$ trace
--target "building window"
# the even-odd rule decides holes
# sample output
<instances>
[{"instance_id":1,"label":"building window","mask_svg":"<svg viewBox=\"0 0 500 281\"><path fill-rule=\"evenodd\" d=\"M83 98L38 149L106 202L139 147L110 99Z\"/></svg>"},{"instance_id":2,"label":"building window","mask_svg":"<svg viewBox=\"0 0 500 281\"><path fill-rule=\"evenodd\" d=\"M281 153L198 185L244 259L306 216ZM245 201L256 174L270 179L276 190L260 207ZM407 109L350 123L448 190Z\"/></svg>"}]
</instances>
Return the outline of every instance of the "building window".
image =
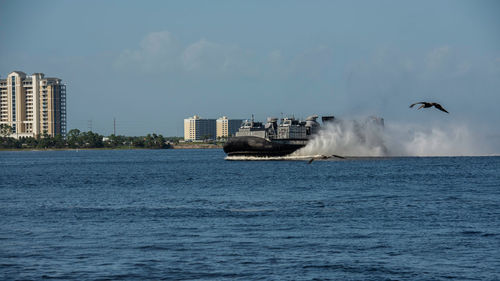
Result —
<instances>
[{"instance_id":1,"label":"building window","mask_svg":"<svg viewBox=\"0 0 500 281\"><path fill-rule=\"evenodd\" d=\"M15 76L13 76L11 77L12 93L12 121L16 121L16 97ZM17 126L14 124L13 125L14 133L16 129L15 127Z\"/></svg>"}]
</instances>

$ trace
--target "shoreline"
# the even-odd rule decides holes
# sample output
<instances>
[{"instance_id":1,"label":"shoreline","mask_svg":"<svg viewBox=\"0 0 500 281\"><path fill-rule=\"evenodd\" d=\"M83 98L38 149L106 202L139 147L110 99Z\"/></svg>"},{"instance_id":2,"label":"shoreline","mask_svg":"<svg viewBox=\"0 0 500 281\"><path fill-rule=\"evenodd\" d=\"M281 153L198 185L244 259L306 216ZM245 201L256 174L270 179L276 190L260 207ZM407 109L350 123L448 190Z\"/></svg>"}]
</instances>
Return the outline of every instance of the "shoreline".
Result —
<instances>
[{"instance_id":1,"label":"shoreline","mask_svg":"<svg viewBox=\"0 0 500 281\"><path fill-rule=\"evenodd\" d=\"M184 144L180 145L178 144L176 145L171 145L171 149L218 149L218 148L222 149L224 145L220 144Z\"/></svg>"},{"instance_id":2,"label":"shoreline","mask_svg":"<svg viewBox=\"0 0 500 281\"><path fill-rule=\"evenodd\" d=\"M110 148L112 147L92 148L0 148L0 152L7 151L65 151L88 150L159 150L178 149L176 150L183 149L222 149L223 147L222 145L212 144L198 144L194 145L172 145L167 148L151 148L129 147L116 147Z\"/></svg>"},{"instance_id":3,"label":"shoreline","mask_svg":"<svg viewBox=\"0 0 500 281\"><path fill-rule=\"evenodd\" d=\"M45 148L47 149L39 148L24 148L8 149L0 148L0 152L28 152L57 151L61 151L98 150L166 150L173 149L178 150L201 149L222 149L222 145L183 145L178 147L173 146L169 148L162 149L148 148L132 148L125 147L115 148ZM347 159L344 160L358 160L362 159L366 160L373 159L386 159L409 158L436 158L459 157L457 158L465 157L463 158L472 157L500 157L500 154L487 154L483 155L444 155L422 156L345 156ZM255 160L291 160L298 160L293 158L289 159L280 157L276 158L270 157L271 158L264 157L262 158L256 157ZM248 158L244 158L242 159L229 159L227 160L242 161L251 161L255 159ZM303 156L304 159L308 159L315 156ZM319 159L316 161L321 161L325 159Z\"/></svg>"}]
</instances>

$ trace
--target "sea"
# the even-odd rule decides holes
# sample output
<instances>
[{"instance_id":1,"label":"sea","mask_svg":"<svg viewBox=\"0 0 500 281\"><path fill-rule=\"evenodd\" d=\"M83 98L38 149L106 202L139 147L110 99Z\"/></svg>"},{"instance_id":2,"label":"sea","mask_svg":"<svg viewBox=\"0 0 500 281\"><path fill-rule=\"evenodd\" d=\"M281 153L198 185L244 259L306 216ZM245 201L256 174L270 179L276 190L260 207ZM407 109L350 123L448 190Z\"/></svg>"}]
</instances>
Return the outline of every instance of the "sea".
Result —
<instances>
[{"instance_id":1,"label":"sea","mask_svg":"<svg viewBox=\"0 0 500 281\"><path fill-rule=\"evenodd\" d=\"M0 280L348 280L500 280L500 157L381 157L313 160L228 161L222 150L78 150L56 151L0 151Z\"/></svg>"}]
</instances>

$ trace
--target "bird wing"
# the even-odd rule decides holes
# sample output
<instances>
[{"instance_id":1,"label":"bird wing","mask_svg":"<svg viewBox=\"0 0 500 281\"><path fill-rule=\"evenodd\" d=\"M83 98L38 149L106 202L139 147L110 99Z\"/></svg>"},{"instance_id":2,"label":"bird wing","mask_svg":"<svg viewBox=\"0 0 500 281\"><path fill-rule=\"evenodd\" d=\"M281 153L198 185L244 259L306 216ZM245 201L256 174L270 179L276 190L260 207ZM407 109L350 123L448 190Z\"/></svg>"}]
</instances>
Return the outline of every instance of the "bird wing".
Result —
<instances>
[{"instance_id":1,"label":"bird wing","mask_svg":"<svg viewBox=\"0 0 500 281\"><path fill-rule=\"evenodd\" d=\"M435 103L434 106L438 109L444 112L449 113L448 111L443 108L440 104Z\"/></svg>"},{"instance_id":2,"label":"bird wing","mask_svg":"<svg viewBox=\"0 0 500 281\"><path fill-rule=\"evenodd\" d=\"M311 158L308 162L308 164L311 164L314 160L314 158Z\"/></svg>"},{"instance_id":3,"label":"bird wing","mask_svg":"<svg viewBox=\"0 0 500 281\"><path fill-rule=\"evenodd\" d=\"M418 103L414 103L409 106L411 108L417 104L423 104L426 102L416 102Z\"/></svg>"}]
</instances>

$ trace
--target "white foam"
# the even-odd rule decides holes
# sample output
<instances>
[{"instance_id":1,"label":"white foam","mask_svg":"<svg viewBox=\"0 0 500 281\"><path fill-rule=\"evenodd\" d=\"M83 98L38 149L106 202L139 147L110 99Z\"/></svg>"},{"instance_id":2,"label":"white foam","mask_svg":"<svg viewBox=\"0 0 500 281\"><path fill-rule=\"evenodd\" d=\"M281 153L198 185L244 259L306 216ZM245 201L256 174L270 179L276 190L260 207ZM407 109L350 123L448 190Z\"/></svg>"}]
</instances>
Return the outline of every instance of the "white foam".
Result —
<instances>
[{"instance_id":1,"label":"white foam","mask_svg":"<svg viewBox=\"0 0 500 281\"><path fill-rule=\"evenodd\" d=\"M411 156L487 156L498 155L498 152L493 152L494 146L488 144L485 138L465 124L456 124L440 123L424 125L407 123L386 122L384 126L373 117L360 120L340 120L324 125L320 131L309 142L305 147L288 156L274 157L228 156L225 160L254 161L309 160L313 158L320 160L327 156L337 155L345 157L388 157ZM339 160L339 158L332 157L327 159Z\"/></svg>"},{"instance_id":2,"label":"white foam","mask_svg":"<svg viewBox=\"0 0 500 281\"><path fill-rule=\"evenodd\" d=\"M350 121L342 120L328 124L309 142L307 146L295 152L292 156L297 157L313 157L319 155L333 155L364 157L399 156L477 156L490 154L482 138L471 131L465 124L436 124L427 126L412 124L391 124L383 126L368 119L361 121Z\"/></svg>"},{"instance_id":3,"label":"white foam","mask_svg":"<svg viewBox=\"0 0 500 281\"><path fill-rule=\"evenodd\" d=\"M311 156L308 155L304 156L299 156L290 155L286 156L263 156L265 157L259 156L260 157L254 156L228 156L224 159L226 160L241 161L290 161L297 160L295 161L304 160L310 160ZM314 157L319 157L322 155L316 155L312 157Z\"/></svg>"},{"instance_id":4,"label":"white foam","mask_svg":"<svg viewBox=\"0 0 500 281\"><path fill-rule=\"evenodd\" d=\"M383 126L368 119L362 122L356 121L339 121L326 124L312 140L303 148L297 151L292 155L296 156L332 155L349 156L387 156L387 150L383 135Z\"/></svg>"}]
</instances>

